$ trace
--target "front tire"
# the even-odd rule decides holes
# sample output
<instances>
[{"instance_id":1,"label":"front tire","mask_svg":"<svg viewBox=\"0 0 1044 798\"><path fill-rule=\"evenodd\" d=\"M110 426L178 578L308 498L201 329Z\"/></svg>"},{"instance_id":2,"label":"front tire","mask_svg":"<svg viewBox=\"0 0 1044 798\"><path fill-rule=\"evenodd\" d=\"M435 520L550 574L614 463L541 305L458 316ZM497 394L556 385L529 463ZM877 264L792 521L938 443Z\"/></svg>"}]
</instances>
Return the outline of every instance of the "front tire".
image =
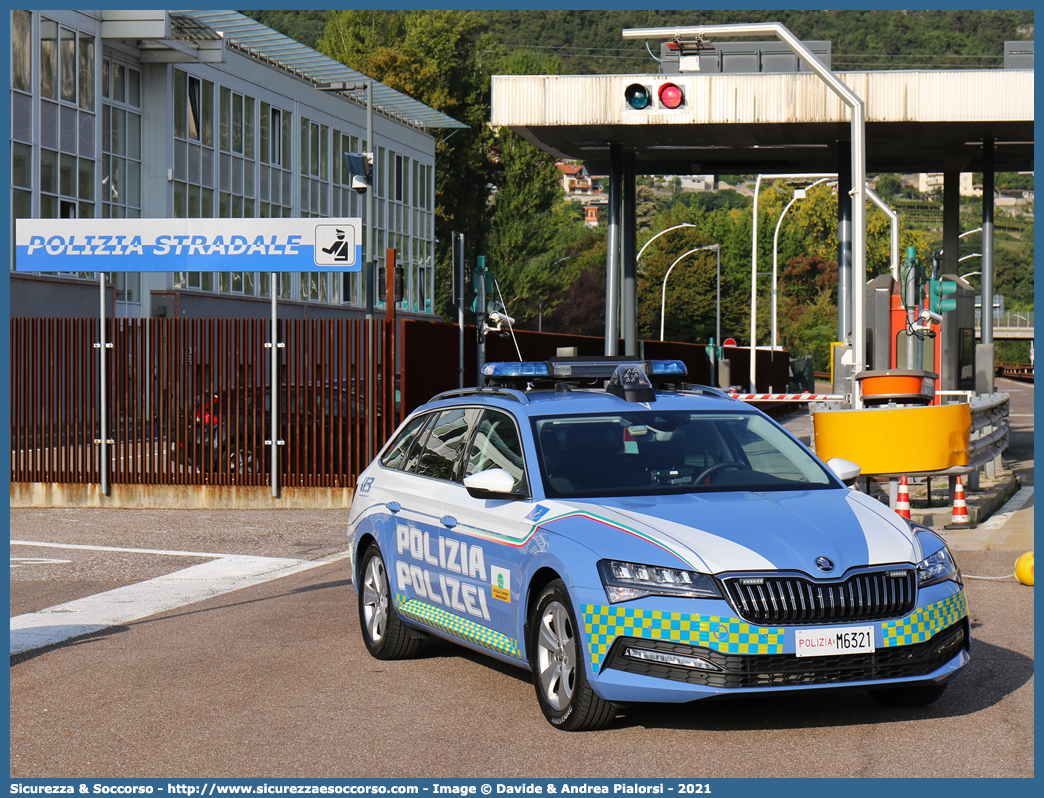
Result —
<instances>
[{"instance_id":1,"label":"front tire","mask_svg":"<svg viewBox=\"0 0 1044 798\"><path fill-rule=\"evenodd\" d=\"M941 697L946 690L947 684L913 684L906 686L873 688L868 690L869 696L875 701L885 706L901 708L913 708L926 706L933 703Z\"/></svg>"},{"instance_id":2,"label":"front tire","mask_svg":"<svg viewBox=\"0 0 1044 798\"><path fill-rule=\"evenodd\" d=\"M547 720L557 728L568 731L581 731L601 729L608 725L615 717L615 708L593 691L587 679L578 627L565 584L562 580L556 579L547 585L540 595L530 620L532 634L530 657L538 703Z\"/></svg>"},{"instance_id":3,"label":"front tire","mask_svg":"<svg viewBox=\"0 0 1044 798\"><path fill-rule=\"evenodd\" d=\"M359 571L358 602L360 626L366 647L373 657L382 660L406 659L415 655L420 646L423 637L411 631L401 620L395 608L384 562L379 549L375 543L371 543L364 554Z\"/></svg>"}]
</instances>

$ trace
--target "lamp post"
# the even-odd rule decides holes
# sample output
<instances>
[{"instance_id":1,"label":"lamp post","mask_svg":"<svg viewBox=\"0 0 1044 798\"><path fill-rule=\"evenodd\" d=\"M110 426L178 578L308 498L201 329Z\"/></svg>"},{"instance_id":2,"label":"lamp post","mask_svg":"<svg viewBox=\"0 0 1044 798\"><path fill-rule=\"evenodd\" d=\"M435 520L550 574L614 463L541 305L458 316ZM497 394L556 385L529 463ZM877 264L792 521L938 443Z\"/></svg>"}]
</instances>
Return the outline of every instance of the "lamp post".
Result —
<instances>
[{"instance_id":1,"label":"lamp post","mask_svg":"<svg viewBox=\"0 0 1044 798\"><path fill-rule=\"evenodd\" d=\"M717 305L716 328L716 335L720 338L720 244L713 244L694 248L684 253L676 259L669 268L663 279L661 297L661 321L660 340L663 341L665 333L665 296L666 284L671 272L676 265L685 257L696 252L709 250L713 249L717 251L717 268L716 272L717 280L717 290L716 299Z\"/></svg>"},{"instance_id":2,"label":"lamp post","mask_svg":"<svg viewBox=\"0 0 1044 798\"><path fill-rule=\"evenodd\" d=\"M794 196L782 211L776 225L773 242L773 259L771 305L771 347L774 352L777 348L777 335L778 327L777 323L778 289L777 277L778 273L778 239L783 219L790 208L797 200L805 198L808 190L830 179L829 177L823 177L806 187L795 190Z\"/></svg>"},{"instance_id":3,"label":"lamp post","mask_svg":"<svg viewBox=\"0 0 1044 798\"><path fill-rule=\"evenodd\" d=\"M371 157L372 168L370 180L366 190L366 253L361 275L365 306L365 318L368 331L367 361L366 370L368 388L366 394L367 435L364 449L367 461L375 454L376 444L375 402L376 394L376 336L373 328L375 296L375 228L373 183L379 166L376 162L376 149L373 138L373 80L365 80L318 83L317 88L323 91L356 92L365 89L366 121L366 141ZM394 353L392 353L392 371L394 375Z\"/></svg>"},{"instance_id":4,"label":"lamp post","mask_svg":"<svg viewBox=\"0 0 1044 798\"><path fill-rule=\"evenodd\" d=\"M640 261L641 257L645 250L651 243L664 234L670 231L686 227L697 227L697 225L690 223L682 223L677 225L667 228L652 236L642 247L639 251L635 259L636 263Z\"/></svg>"}]
</instances>

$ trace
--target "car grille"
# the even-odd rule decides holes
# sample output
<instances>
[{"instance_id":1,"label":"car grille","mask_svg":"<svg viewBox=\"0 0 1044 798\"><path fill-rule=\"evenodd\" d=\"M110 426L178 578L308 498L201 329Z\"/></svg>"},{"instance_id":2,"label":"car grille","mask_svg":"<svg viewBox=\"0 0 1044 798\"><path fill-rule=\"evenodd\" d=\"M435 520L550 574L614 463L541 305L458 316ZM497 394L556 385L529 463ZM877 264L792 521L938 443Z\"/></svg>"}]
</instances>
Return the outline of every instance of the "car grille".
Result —
<instances>
[{"instance_id":1,"label":"car grille","mask_svg":"<svg viewBox=\"0 0 1044 798\"><path fill-rule=\"evenodd\" d=\"M800 576L763 576L756 574L728 577L723 580L730 603L743 619L759 625L797 623L831 623L881 619L900 616L911 612L916 600L916 574L912 569L906 568L856 574L843 581L826 583L814 581Z\"/></svg>"},{"instance_id":2,"label":"car grille","mask_svg":"<svg viewBox=\"0 0 1044 798\"><path fill-rule=\"evenodd\" d=\"M966 639L966 621L962 619L923 643L883 648L873 653L800 658L793 654L773 655L747 655L725 654L705 648L670 642L621 636L614 642L603 667L686 683L727 689L836 684L924 676L938 669L956 656ZM633 658L626 655L630 647L701 658L720 670L705 670L666 665Z\"/></svg>"}]
</instances>

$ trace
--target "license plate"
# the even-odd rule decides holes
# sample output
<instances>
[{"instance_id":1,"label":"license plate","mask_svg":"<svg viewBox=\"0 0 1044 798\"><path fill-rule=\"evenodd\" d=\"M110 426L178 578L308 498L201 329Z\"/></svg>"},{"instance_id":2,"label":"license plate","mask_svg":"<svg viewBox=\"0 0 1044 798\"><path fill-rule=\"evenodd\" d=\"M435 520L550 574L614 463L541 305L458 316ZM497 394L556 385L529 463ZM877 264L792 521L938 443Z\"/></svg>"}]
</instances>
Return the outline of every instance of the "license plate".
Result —
<instances>
[{"instance_id":1,"label":"license plate","mask_svg":"<svg viewBox=\"0 0 1044 798\"><path fill-rule=\"evenodd\" d=\"M795 652L797 657L825 656L843 654L873 653L875 649L874 626L863 627L825 627L795 631Z\"/></svg>"}]
</instances>

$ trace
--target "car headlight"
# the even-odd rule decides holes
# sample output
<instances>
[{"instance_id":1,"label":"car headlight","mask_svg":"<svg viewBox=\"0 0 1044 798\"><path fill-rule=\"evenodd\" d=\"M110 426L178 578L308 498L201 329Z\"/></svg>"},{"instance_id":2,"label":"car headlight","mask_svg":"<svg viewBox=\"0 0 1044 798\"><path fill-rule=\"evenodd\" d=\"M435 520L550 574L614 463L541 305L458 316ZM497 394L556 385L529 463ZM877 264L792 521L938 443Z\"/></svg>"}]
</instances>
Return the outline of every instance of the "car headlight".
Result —
<instances>
[{"instance_id":1,"label":"car headlight","mask_svg":"<svg viewBox=\"0 0 1044 798\"><path fill-rule=\"evenodd\" d=\"M920 561L916 566L918 577L919 586L923 587L947 581L954 581L959 585L963 585L962 576L948 549L944 547Z\"/></svg>"},{"instance_id":2,"label":"car headlight","mask_svg":"<svg viewBox=\"0 0 1044 798\"><path fill-rule=\"evenodd\" d=\"M722 598L716 581L712 576L692 571L610 560L600 560L597 565L609 602L616 603L652 595L693 598Z\"/></svg>"}]
</instances>

